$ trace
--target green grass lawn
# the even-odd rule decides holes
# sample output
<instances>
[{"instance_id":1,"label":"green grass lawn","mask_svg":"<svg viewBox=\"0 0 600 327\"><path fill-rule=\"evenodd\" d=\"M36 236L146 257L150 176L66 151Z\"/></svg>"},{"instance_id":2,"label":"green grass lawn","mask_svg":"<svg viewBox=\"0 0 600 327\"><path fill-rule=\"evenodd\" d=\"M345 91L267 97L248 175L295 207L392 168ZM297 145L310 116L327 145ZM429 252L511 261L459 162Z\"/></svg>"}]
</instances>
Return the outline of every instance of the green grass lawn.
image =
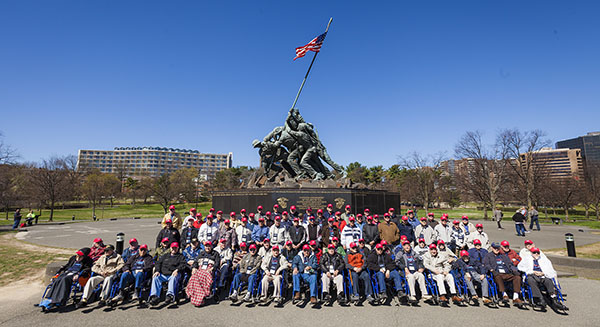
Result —
<instances>
[{"instance_id":1,"label":"green grass lawn","mask_svg":"<svg viewBox=\"0 0 600 327\"><path fill-rule=\"evenodd\" d=\"M110 205L100 206L96 208L96 215L98 219L137 217L146 218L156 218L164 216L164 209L158 204L138 204L134 207L128 204L115 205L111 209ZM74 214L77 221L87 220L91 220L93 216L91 208L79 208L75 209L54 209L54 221L71 221ZM195 204L176 204L176 210L181 214L187 212ZM198 209L205 217L211 206L210 202L199 203ZM50 211L44 209L38 222L47 222ZM0 225L12 224L13 220L11 212L7 221L5 215L0 221ZM23 218L20 222L25 222L25 216L28 212L23 209Z\"/></svg>"}]
</instances>

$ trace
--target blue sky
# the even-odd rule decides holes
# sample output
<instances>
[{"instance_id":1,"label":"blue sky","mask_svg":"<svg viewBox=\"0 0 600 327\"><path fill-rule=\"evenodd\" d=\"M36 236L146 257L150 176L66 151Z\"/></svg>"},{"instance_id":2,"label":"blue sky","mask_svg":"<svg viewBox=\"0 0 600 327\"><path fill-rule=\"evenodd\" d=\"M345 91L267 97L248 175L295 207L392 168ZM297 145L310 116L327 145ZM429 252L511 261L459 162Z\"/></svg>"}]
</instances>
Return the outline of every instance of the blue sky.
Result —
<instances>
[{"instance_id":1,"label":"blue sky","mask_svg":"<svg viewBox=\"0 0 600 327\"><path fill-rule=\"evenodd\" d=\"M4 1L0 2L0 110L4 142L17 149L23 161L36 161L54 155L76 154L78 149L111 149L116 146L159 146L195 149L203 152L234 153L234 165L258 165L258 156L250 141L263 138L274 126L282 124L313 54L292 62L295 47L303 45L323 31L330 16L335 19L297 106L307 121L314 123L332 158L344 166L356 160L369 166L396 164L400 156L410 152L433 153L444 151L451 157L455 143L466 130L484 130L490 141L501 128L544 129L552 141L573 137L600 130L600 26L598 1L179 1Z\"/></svg>"}]
</instances>

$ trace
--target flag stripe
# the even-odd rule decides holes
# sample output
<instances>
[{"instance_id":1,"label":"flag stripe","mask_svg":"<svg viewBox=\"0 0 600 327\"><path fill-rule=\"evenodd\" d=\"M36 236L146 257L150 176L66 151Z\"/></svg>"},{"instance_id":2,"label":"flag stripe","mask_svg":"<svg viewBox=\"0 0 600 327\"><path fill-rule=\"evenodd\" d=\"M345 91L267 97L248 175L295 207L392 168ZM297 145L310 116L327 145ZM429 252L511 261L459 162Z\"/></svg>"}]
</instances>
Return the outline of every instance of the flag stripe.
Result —
<instances>
[{"instance_id":1,"label":"flag stripe","mask_svg":"<svg viewBox=\"0 0 600 327\"><path fill-rule=\"evenodd\" d=\"M309 43L304 46L295 49L296 53L296 57L293 59L295 60L304 56L305 56L308 51L319 52L321 48L327 33L323 33L309 42Z\"/></svg>"}]
</instances>

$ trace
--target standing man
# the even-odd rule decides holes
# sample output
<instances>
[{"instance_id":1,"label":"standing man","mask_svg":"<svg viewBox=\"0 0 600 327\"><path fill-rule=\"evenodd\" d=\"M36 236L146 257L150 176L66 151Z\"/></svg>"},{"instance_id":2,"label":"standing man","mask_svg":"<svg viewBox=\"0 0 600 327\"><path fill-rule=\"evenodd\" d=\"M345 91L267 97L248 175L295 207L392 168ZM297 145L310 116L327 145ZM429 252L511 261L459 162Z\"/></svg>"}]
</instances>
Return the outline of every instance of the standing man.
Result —
<instances>
[{"instance_id":1,"label":"standing man","mask_svg":"<svg viewBox=\"0 0 600 327\"><path fill-rule=\"evenodd\" d=\"M349 222L349 217L354 217L354 216L351 212L351 206L346 204L344 213L342 213L341 217L345 222L347 225Z\"/></svg>"},{"instance_id":2,"label":"standing man","mask_svg":"<svg viewBox=\"0 0 600 327\"><path fill-rule=\"evenodd\" d=\"M429 214L428 212L428 225L432 228L434 229L438 224L438 223L435 219L434 213L430 212Z\"/></svg>"},{"instance_id":3,"label":"standing man","mask_svg":"<svg viewBox=\"0 0 600 327\"><path fill-rule=\"evenodd\" d=\"M389 244L394 245L399 241L400 235L398 227L391 221L391 217L385 213L384 218L384 222L380 223L377 227L379 232L379 238L388 242Z\"/></svg>"},{"instance_id":4,"label":"standing man","mask_svg":"<svg viewBox=\"0 0 600 327\"><path fill-rule=\"evenodd\" d=\"M494 210L493 215L494 219L497 223L498 229L501 230L503 229L501 225L501 221L503 217L503 214L499 207L497 206Z\"/></svg>"},{"instance_id":5,"label":"standing man","mask_svg":"<svg viewBox=\"0 0 600 327\"><path fill-rule=\"evenodd\" d=\"M20 222L22 218L20 207L15 210L13 224L12 228L13 230L18 228L20 224Z\"/></svg>"},{"instance_id":6,"label":"standing man","mask_svg":"<svg viewBox=\"0 0 600 327\"><path fill-rule=\"evenodd\" d=\"M416 241L413 228L411 224L409 223L408 218L407 216L402 216L400 225L398 227L401 237L405 236L408 241L412 243L416 242Z\"/></svg>"},{"instance_id":7,"label":"standing man","mask_svg":"<svg viewBox=\"0 0 600 327\"><path fill-rule=\"evenodd\" d=\"M172 222L172 226L177 230L181 229L182 225L182 220L179 214L177 213L174 205L169 206L169 212L165 214L162 220L161 225L164 229L167 225L167 223L166 222L169 218Z\"/></svg>"},{"instance_id":8,"label":"standing man","mask_svg":"<svg viewBox=\"0 0 600 327\"><path fill-rule=\"evenodd\" d=\"M213 216L209 214L206 218L206 222L200 227L198 234L198 238L201 244L203 244L208 241L216 245L216 242L219 238L219 228L218 223L213 221Z\"/></svg>"},{"instance_id":9,"label":"standing man","mask_svg":"<svg viewBox=\"0 0 600 327\"><path fill-rule=\"evenodd\" d=\"M188 226L188 221L190 221L191 219L192 222L195 221L197 212L195 208L191 208L189 211L189 215L185 217L183 222L183 226Z\"/></svg>"},{"instance_id":10,"label":"standing man","mask_svg":"<svg viewBox=\"0 0 600 327\"><path fill-rule=\"evenodd\" d=\"M476 224L476 231L470 234L467 238L467 244L469 247L473 247L473 243L475 239L479 240L481 243L483 248L487 250L489 250L489 248L490 244L488 235L483 230L483 226L481 223L477 223L479 224Z\"/></svg>"},{"instance_id":11,"label":"standing man","mask_svg":"<svg viewBox=\"0 0 600 327\"><path fill-rule=\"evenodd\" d=\"M420 225L416 227L415 228L414 233L415 231L415 237L419 239L424 239L427 245L429 245L436 242L436 236L434 230L428 224L428 220L425 216L420 219Z\"/></svg>"},{"instance_id":12,"label":"standing man","mask_svg":"<svg viewBox=\"0 0 600 327\"><path fill-rule=\"evenodd\" d=\"M515 227L517 235L517 236L521 236L525 237L525 232L526 232L524 224L525 219L527 218L522 214L520 210L517 210L515 214L512 217L512 219L515 223Z\"/></svg>"},{"instance_id":13,"label":"standing man","mask_svg":"<svg viewBox=\"0 0 600 327\"><path fill-rule=\"evenodd\" d=\"M359 226L356 225L354 215L347 218L349 222L343 229L341 235L341 243L346 251L351 243L358 243L358 240L362 238L362 232Z\"/></svg>"},{"instance_id":14,"label":"standing man","mask_svg":"<svg viewBox=\"0 0 600 327\"><path fill-rule=\"evenodd\" d=\"M408 222L410 223L414 230L420 223L418 219L415 215L413 210L408 210L407 213L408 218Z\"/></svg>"},{"instance_id":15,"label":"standing man","mask_svg":"<svg viewBox=\"0 0 600 327\"><path fill-rule=\"evenodd\" d=\"M334 218L335 216L334 212L333 211L333 206L330 202L330 204L328 204L326 208L326 212L324 214L325 219Z\"/></svg>"},{"instance_id":16,"label":"standing man","mask_svg":"<svg viewBox=\"0 0 600 327\"><path fill-rule=\"evenodd\" d=\"M535 222L536 228L537 226L537 231L540 231L539 217L539 213L538 212L534 206L531 206L529 213L531 219L530 222L530 230L534 230L533 228Z\"/></svg>"},{"instance_id":17,"label":"standing man","mask_svg":"<svg viewBox=\"0 0 600 327\"><path fill-rule=\"evenodd\" d=\"M443 215L440 219L440 223L435 226L434 230L437 240L442 240L447 244L451 244L452 238L452 232L451 228L448 223L448 219L447 216Z\"/></svg>"},{"instance_id":18,"label":"standing man","mask_svg":"<svg viewBox=\"0 0 600 327\"><path fill-rule=\"evenodd\" d=\"M288 235L286 240L291 240L293 249L299 249L307 240L307 233L305 228L300 223L299 218L294 218L292 227L287 230ZM313 219L314 222L314 216ZM317 235L317 233L314 234Z\"/></svg>"}]
</instances>

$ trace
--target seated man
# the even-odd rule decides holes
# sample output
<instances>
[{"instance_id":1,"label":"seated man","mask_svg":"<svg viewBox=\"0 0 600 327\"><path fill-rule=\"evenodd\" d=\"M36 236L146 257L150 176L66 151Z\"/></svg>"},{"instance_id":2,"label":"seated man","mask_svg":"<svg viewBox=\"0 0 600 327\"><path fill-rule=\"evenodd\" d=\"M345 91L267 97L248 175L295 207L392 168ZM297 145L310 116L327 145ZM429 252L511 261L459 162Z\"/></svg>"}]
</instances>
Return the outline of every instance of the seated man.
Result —
<instances>
[{"instance_id":1,"label":"seated man","mask_svg":"<svg viewBox=\"0 0 600 327\"><path fill-rule=\"evenodd\" d=\"M539 248L537 248L532 240L525 240L524 243L524 248L521 249L519 253L519 256L523 259L528 256L531 256L531 249L536 248L539 250ZM540 249L540 256L544 258L546 257L544 253Z\"/></svg>"},{"instance_id":2,"label":"seated man","mask_svg":"<svg viewBox=\"0 0 600 327\"><path fill-rule=\"evenodd\" d=\"M557 274L550 261L547 257L542 257L538 248L531 248L530 251L531 255L524 258L518 265L518 269L526 273L527 275L526 281L530 286L534 302L537 306L545 307L546 303L540 291L540 286L544 286L548 293L552 301L552 306L560 310L568 310L568 308L559 301L556 294L556 290L552 279L556 278Z\"/></svg>"},{"instance_id":3,"label":"seated man","mask_svg":"<svg viewBox=\"0 0 600 327\"><path fill-rule=\"evenodd\" d=\"M208 241L214 244L219 240L219 223L214 221L214 217L211 215L206 216L206 222L201 226L198 232L198 238L202 245L207 241Z\"/></svg>"},{"instance_id":4,"label":"seated man","mask_svg":"<svg viewBox=\"0 0 600 327\"><path fill-rule=\"evenodd\" d=\"M414 249L414 251L417 255L420 260L423 260L423 255L425 255L429 250L424 239L423 238L419 238L421 239L418 239L418 242Z\"/></svg>"},{"instance_id":5,"label":"seated man","mask_svg":"<svg viewBox=\"0 0 600 327\"><path fill-rule=\"evenodd\" d=\"M114 251L114 245L107 245L102 256L96 261L92 267L92 272L96 274L90 278L86 284L80 301L78 302L77 307L83 307L87 305L87 303L96 287L101 283L103 283L101 293L100 300L98 304L100 306L105 305L110 295L111 287L113 279L116 277L116 274L124 265L122 257Z\"/></svg>"},{"instance_id":6,"label":"seated man","mask_svg":"<svg viewBox=\"0 0 600 327\"><path fill-rule=\"evenodd\" d=\"M66 264L59 269L53 279L54 281L42 300L39 305L42 309L44 311L51 309L58 306L65 305L69 297L73 282L76 282L80 273L89 276L90 270L93 264L92 260L89 256L90 248L82 248L76 252L76 254L71 257Z\"/></svg>"},{"instance_id":7,"label":"seated man","mask_svg":"<svg viewBox=\"0 0 600 327\"><path fill-rule=\"evenodd\" d=\"M449 246L453 252L458 253L458 252L466 249L466 236L463 230L460 226L460 222L458 220L454 220L453 225L451 229L451 242Z\"/></svg>"},{"instance_id":8,"label":"seated man","mask_svg":"<svg viewBox=\"0 0 600 327\"><path fill-rule=\"evenodd\" d=\"M192 304L197 307L202 306L205 300L211 293L211 289L213 282L213 272L216 267L220 267L220 257L219 253L213 250L213 244L209 241L204 242L204 250L199 254L192 267L192 273L186 288L186 293Z\"/></svg>"},{"instance_id":9,"label":"seated man","mask_svg":"<svg viewBox=\"0 0 600 327\"><path fill-rule=\"evenodd\" d=\"M300 290L300 281L303 280L309 284L311 298L310 299L311 304L315 305L317 301L316 297L317 293L317 270L319 267L315 254L311 251L311 247L306 243L299 254L294 257L292 265L293 269L293 285L294 297L293 302L296 303L301 299Z\"/></svg>"},{"instance_id":10,"label":"seated man","mask_svg":"<svg viewBox=\"0 0 600 327\"><path fill-rule=\"evenodd\" d=\"M193 238L188 245L183 251L183 255L187 264L188 271L192 269L192 266L195 261L198 257L202 250L200 246L199 240L197 238Z\"/></svg>"},{"instance_id":11,"label":"seated man","mask_svg":"<svg viewBox=\"0 0 600 327\"><path fill-rule=\"evenodd\" d=\"M102 239L100 238L95 238L93 241L92 248L91 246L90 252L88 255L94 262L97 260L104 254L105 246Z\"/></svg>"},{"instance_id":12,"label":"seated man","mask_svg":"<svg viewBox=\"0 0 600 327\"><path fill-rule=\"evenodd\" d=\"M232 282L232 287L233 291L229 297L231 301L236 302L238 299L238 289L242 281L248 281L248 291L242 301L249 302L252 300L252 295L257 277L256 273L260 267L263 258L258 253L257 248L255 244L251 244L249 247L249 252L243 257L239 263L239 270L235 275Z\"/></svg>"},{"instance_id":13,"label":"seated man","mask_svg":"<svg viewBox=\"0 0 600 327\"><path fill-rule=\"evenodd\" d=\"M449 291L453 303L458 304L462 301L456 294L455 284L453 276L450 272L451 268L451 265L446 255L438 253L437 247L434 243L429 246L429 252L423 255L423 261L424 267L430 271L438 287L440 294L440 302L447 304L448 301L447 296L447 292L444 281L448 283Z\"/></svg>"},{"instance_id":14,"label":"seated man","mask_svg":"<svg viewBox=\"0 0 600 327\"><path fill-rule=\"evenodd\" d=\"M499 292L501 293L505 304L509 302L509 297L506 293L504 283L505 281L512 282L513 286L513 304L520 307L524 303L519 298L519 294L521 287L521 279L518 271L506 254L501 253L500 244L493 242L491 247L491 251L486 256L483 261L484 266L487 272L491 273L498 287Z\"/></svg>"},{"instance_id":15,"label":"seated man","mask_svg":"<svg viewBox=\"0 0 600 327\"><path fill-rule=\"evenodd\" d=\"M177 242L179 245L180 239L180 234L178 230L173 225L173 223L170 218L165 219L166 226L162 229L161 229L157 236L156 241L156 248L158 248L163 239L166 238L168 239L168 243L170 244L173 242Z\"/></svg>"},{"instance_id":16,"label":"seated man","mask_svg":"<svg viewBox=\"0 0 600 327\"><path fill-rule=\"evenodd\" d=\"M483 263L484 258L488 255L488 251L482 248L482 244L480 240L476 238L473 242L474 247L469 249L468 251L470 259L473 260Z\"/></svg>"},{"instance_id":17,"label":"seated man","mask_svg":"<svg viewBox=\"0 0 600 327\"><path fill-rule=\"evenodd\" d=\"M186 218L184 225L185 226L180 236L181 236L181 248L184 249L191 243L192 239L197 238L198 236L198 232L199 230L195 227L194 226L194 219L188 219Z\"/></svg>"},{"instance_id":18,"label":"seated man","mask_svg":"<svg viewBox=\"0 0 600 327\"><path fill-rule=\"evenodd\" d=\"M123 272L120 279L120 293L110 300L115 304L120 301L124 300L128 295L127 287L134 283L135 289L133 293L132 300L137 300L142 287L142 284L146 275L149 277L154 266L153 258L148 254L148 245L144 244L138 248L138 253L130 257L125 264L122 269Z\"/></svg>"},{"instance_id":19,"label":"seated man","mask_svg":"<svg viewBox=\"0 0 600 327\"><path fill-rule=\"evenodd\" d=\"M340 254L336 252L334 244L329 244L326 253L321 257L320 265L322 273L322 277L323 299L326 301L331 301L332 297L329 293L330 285L332 282L335 284L338 294L337 296L338 302L343 303L345 302L342 270L344 269L344 259Z\"/></svg>"},{"instance_id":20,"label":"seated man","mask_svg":"<svg viewBox=\"0 0 600 327\"><path fill-rule=\"evenodd\" d=\"M176 242L172 242L170 246L170 252L161 256L156 263L155 272L153 276L149 301L151 305L156 306L160 301L160 295L162 288L162 283L168 280L168 288L165 303L171 303L175 298L175 292L181 280L182 273L186 266L185 259L181 253L179 253L179 244Z\"/></svg>"},{"instance_id":21,"label":"seated man","mask_svg":"<svg viewBox=\"0 0 600 327\"><path fill-rule=\"evenodd\" d=\"M280 250L278 245L274 245L271 252L269 253L263 258L261 267L264 273L261 285L262 285L261 293L262 301L267 303L268 299L268 294L269 284L272 282L274 286L273 295L275 303L280 303L282 302L280 285L281 286L282 276L282 272L289 268L290 264L285 257L286 256L281 255Z\"/></svg>"},{"instance_id":22,"label":"seated man","mask_svg":"<svg viewBox=\"0 0 600 327\"><path fill-rule=\"evenodd\" d=\"M451 251L446 246L445 242L442 240L438 240L437 243L438 252L439 254L447 256L448 260L450 264L457 260L457 256ZM437 225L440 226L442 225Z\"/></svg>"},{"instance_id":23,"label":"seated man","mask_svg":"<svg viewBox=\"0 0 600 327\"><path fill-rule=\"evenodd\" d=\"M484 266L480 261L470 259L468 251L462 250L460 253L461 258L453 263L453 269L459 269L464 279L471 295L471 299L476 303L478 303L478 296L474 287L474 282L478 283L480 284L483 298L483 303L487 305L493 301L489 297L489 287Z\"/></svg>"},{"instance_id":24,"label":"seated man","mask_svg":"<svg viewBox=\"0 0 600 327\"><path fill-rule=\"evenodd\" d=\"M124 262L127 262L130 257L133 256L138 253L139 247L139 246L138 242L136 238L133 238L129 240L129 247L123 250L121 256Z\"/></svg>"},{"instance_id":25,"label":"seated man","mask_svg":"<svg viewBox=\"0 0 600 327\"><path fill-rule=\"evenodd\" d=\"M367 259L367 266L371 271L375 272L379 287L379 295L384 301L387 297L387 291L386 280L392 280L398 296L399 301L403 301L406 296L403 290L400 276L392 259L390 254L384 252L384 246L379 242L375 247L375 251L372 251Z\"/></svg>"},{"instance_id":26,"label":"seated man","mask_svg":"<svg viewBox=\"0 0 600 327\"><path fill-rule=\"evenodd\" d=\"M294 257L298 254L299 250L294 248L294 243L290 240L288 240L285 245L285 247L281 250L281 254L285 257L287 261L291 263L292 262Z\"/></svg>"},{"instance_id":27,"label":"seated man","mask_svg":"<svg viewBox=\"0 0 600 327\"><path fill-rule=\"evenodd\" d=\"M233 249L226 247L227 242L226 239L221 239L219 242L219 246L214 250L220 255L220 261L219 280L217 286L220 290L225 287L225 283L227 279L231 272L231 262L233 258Z\"/></svg>"},{"instance_id":28,"label":"seated man","mask_svg":"<svg viewBox=\"0 0 600 327\"><path fill-rule=\"evenodd\" d=\"M521 258L518 253L514 250L510 248L510 245L508 241L504 240L500 243L501 245L501 252L505 254L510 258L512 263L516 266L520 263L521 259Z\"/></svg>"},{"instance_id":29,"label":"seated man","mask_svg":"<svg viewBox=\"0 0 600 327\"><path fill-rule=\"evenodd\" d=\"M163 238L159 244L159 245L155 250L155 254L153 257L154 261L157 261L161 256L170 252L170 248L169 247L170 243L168 237L164 237L166 238Z\"/></svg>"},{"instance_id":30,"label":"seated man","mask_svg":"<svg viewBox=\"0 0 600 327\"><path fill-rule=\"evenodd\" d=\"M358 249L358 245L353 242L349 244L349 250L345 259L346 268L350 270L350 280L352 284L352 293L351 300L355 302L359 300L359 281L362 281L367 299L370 304L374 304L375 300L372 295L372 289L369 275L366 269L366 258Z\"/></svg>"},{"instance_id":31,"label":"seated man","mask_svg":"<svg viewBox=\"0 0 600 327\"><path fill-rule=\"evenodd\" d=\"M404 272L405 277L409 286L410 296L409 301L417 304L415 284L415 280L419 283L419 287L424 300L428 300L431 299L431 295L429 295L425 284L425 278L423 273L424 269L423 262L411 248L411 243L408 239L403 241L402 246L402 251L395 256L395 261L400 270Z\"/></svg>"}]
</instances>

